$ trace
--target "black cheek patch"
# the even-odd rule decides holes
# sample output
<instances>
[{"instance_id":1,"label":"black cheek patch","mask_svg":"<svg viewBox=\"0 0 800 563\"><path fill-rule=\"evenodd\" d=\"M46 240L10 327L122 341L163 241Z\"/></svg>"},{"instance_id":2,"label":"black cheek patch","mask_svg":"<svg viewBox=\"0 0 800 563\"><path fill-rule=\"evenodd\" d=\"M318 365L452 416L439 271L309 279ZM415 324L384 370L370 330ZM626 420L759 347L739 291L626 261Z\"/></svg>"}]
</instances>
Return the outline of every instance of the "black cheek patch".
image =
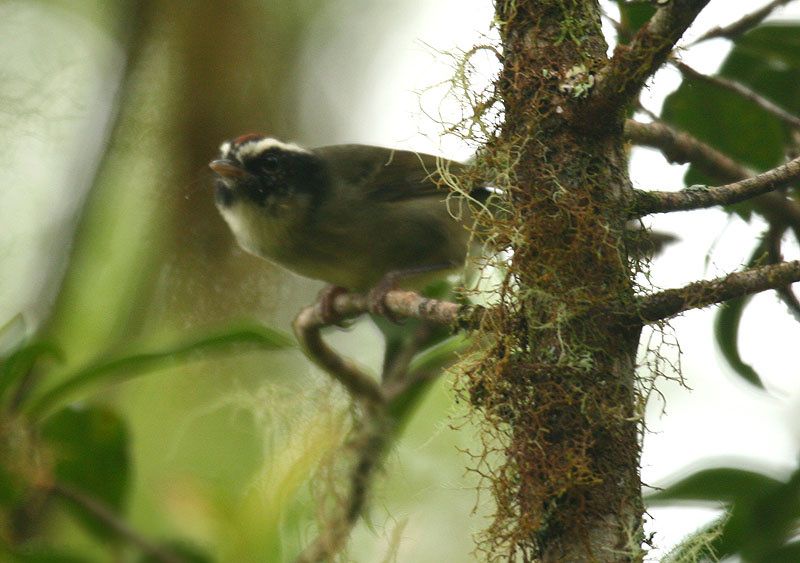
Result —
<instances>
[{"instance_id":1,"label":"black cheek patch","mask_svg":"<svg viewBox=\"0 0 800 563\"><path fill-rule=\"evenodd\" d=\"M215 199L218 205L226 208L231 206L235 200L235 195L233 191L222 182L221 181L216 183L215 190Z\"/></svg>"}]
</instances>

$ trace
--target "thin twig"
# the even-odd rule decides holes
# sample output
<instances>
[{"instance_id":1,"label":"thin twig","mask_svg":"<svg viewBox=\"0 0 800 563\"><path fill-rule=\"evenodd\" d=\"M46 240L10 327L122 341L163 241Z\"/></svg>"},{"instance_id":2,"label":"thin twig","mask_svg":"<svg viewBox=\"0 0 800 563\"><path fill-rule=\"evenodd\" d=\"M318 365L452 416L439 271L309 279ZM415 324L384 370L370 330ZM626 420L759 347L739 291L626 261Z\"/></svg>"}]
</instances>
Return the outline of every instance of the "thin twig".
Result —
<instances>
[{"instance_id":1,"label":"thin twig","mask_svg":"<svg viewBox=\"0 0 800 563\"><path fill-rule=\"evenodd\" d=\"M771 115L782 121L787 125L793 128L800 129L800 118L794 115L751 89L740 83L720 76L712 76L706 75L679 61L672 61L672 63L685 77L704 82L729 91L734 93L754 103Z\"/></svg>"},{"instance_id":2,"label":"thin twig","mask_svg":"<svg viewBox=\"0 0 800 563\"><path fill-rule=\"evenodd\" d=\"M608 122L607 117L602 120L599 116L618 115L633 102L646 82L665 61L679 39L690 26L709 0L673 0L658 10L647 24L640 29L628 45L618 45L613 56L606 66L597 74L592 93L578 118L589 124ZM585 121L593 116L595 121Z\"/></svg>"},{"instance_id":3,"label":"thin twig","mask_svg":"<svg viewBox=\"0 0 800 563\"><path fill-rule=\"evenodd\" d=\"M333 377L346 389L353 399L376 403L384 403L384 398L381 388L377 381L359 367L355 362L338 354L324 342L321 333L322 327L327 325L316 321L315 316L315 307L304 308L297 316L293 324L295 334L303 350L308 357Z\"/></svg>"},{"instance_id":4,"label":"thin twig","mask_svg":"<svg viewBox=\"0 0 800 563\"><path fill-rule=\"evenodd\" d=\"M415 292L397 289L390 291L386 294L384 302L388 310L395 316L399 318L413 318L425 320L437 324L456 324L476 313L481 308L472 306L463 306L452 302L427 298ZM305 310L308 322L321 326L328 326L365 313L369 311L369 299L367 295L356 293L345 293L336 295L331 304L335 319L325 319L324 311L320 303L316 303Z\"/></svg>"},{"instance_id":5,"label":"thin twig","mask_svg":"<svg viewBox=\"0 0 800 563\"><path fill-rule=\"evenodd\" d=\"M774 1L751 13L746 15L737 21L724 27L714 27L689 45L692 46L704 41L715 38L720 38L735 39L758 25L772 13L776 9L790 2L792 0L772 0Z\"/></svg>"},{"instance_id":6,"label":"thin twig","mask_svg":"<svg viewBox=\"0 0 800 563\"><path fill-rule=\"evenodd\" d=\"M737 181L748 177L754 174L751 170L686 132L680 131L661 121L655 121L651 123L643 123L630 119L625 122L624 134L627 139L638 145L659 149L671 163L692 163L699 167L704 174L725 182Z\"/></svg>"},{"instance_id":7,"label":"thin twig","mask_svg":"<svg viewBox=\"0 0 800 563\"><path fill-rule=\"evenodd\" d=\"M116 514L107 505L64 483L55 483L49 489L52 493L82 508L107 527L136 547L143 553L162 563L185 563L184 559L151 542L131 527Z\"/></svg>"},{"instance_id":8,"label":"thin twig","mask_svg":"<svg viewBox=\"0 0 800 563\"><path fill-rule=\"evenodd\" d=\"M391 382L400 379L404 378L414 357L429 338L433 327L430 323L420 323L410 338L393 357L389 357L388 350L385 356L385 360L381 378L384 388Z\"/></svg>"},{"instance_id":9,"label":"thin twig","mask_svg":"<svg viewBox=\"0 0 800 563\"><path fill-rule=\"evenodd\" d=\"M792 261L749 269L712 280L695 282L681 288L667 290L639 299L636 320L648 323L664 320L689 310L702 308L736 298L786 286L800 280L800 261Z\"/></svg>"},{"instance_id":10,"label":"thin twig","mask_svg":"<svg viewBox=\"0 0 800 563\"><path fill-rule=\"evenodd\" d=\"M778 227L771 225L766 235L767 239L767 251L769 263L774 264L779 263L783 261L782 248L782 238L786 229L782 226ZM775 289L780 299L787 307L794 317L800 321L800 302L792 289L790 284L786 286Z\"/></svg>"},{"instance_id":11,"label":"thin twig","mask_svg":"<svg viewBox=\"0 0 800 563\"><path fill-rule=\"evenodd\" d=\"M360 517L367 500L368 494L375 474L388 447L392 433L386 405L380 404L366 409L364 416L348 445L350 449L355 450L356 456L349 480L349 489L344 498L344 503L337 507L334 515L330 516L319 534L302 552L296 559L296 563L314 563L332 560L335 555L344 549L353 528Z\"/></svg>"},{"instance_id":12,"label":"thin twig","mask_svg":"<svg viewBox=\"0 0 800 563\"><path fill-rule=\"evenodd\" d=\"M355 451L346 494L342 501L326 519L318 535L297 558L297 563L311 563L330 560L345 547L348 539L363 510L374 475L391 443L394 433L392 407L392 400L415 387L427 383L431 378L408 372L414 354L429 333L431 325L423 325L392 362L386 362L380 380L373 378L350 360L341 356L325 344L321 335L321 329L369 311L369 298L363 294L346 293L337 295L330 304L330 311L326 311L319 302L302 310L292 324L298 339L307 355L345 388L354 400L361 404L355 430L345 449ZM393 289L385 295L384 303L389 312L397 318L417 318L432 324L467 325L478 320L483 309L424 297L414 292Z\"/></svg>"},{"instance_id":13,"label":"thin twig","mask_svg":"<svg viewBox=\"0 0 800 563\"><path fill-rule=\"evenodd\" d=\"M635 144L659 149L670 162L683 163L692 163L705 175L722 182L734 182L756 175L756 172L737 162L724 154L687 133L676 129L663 122L643 123L628 119L625 124L624 132L626 137ZM781 194L773 192L762 195L752 200L754 210L764 216L770 223L789 225L792 229L800 241L800 205Z\"/></svg>"},{"instance_id":14,"label":"thin twig","mask_svg":"<svg viewBox=\"0 0 800 563\"><path fill-rule=\"evenodd\" d=\"M800 178L800 156L782 165L747 179L717 187L694 186L675 192L649 191L635 190L636 200L632 208L633 216L699 209L721 205L728 205L741 202L790 184Z\"/></svg>"},{"instance_id":15,"label":"thin twig","mask_svg":"<svg viewBox=\"0 0 800 563\"><path fill-rule=\"evenodd\" d=\"M321 365L336 379L345 386L355 399L363 399L359 419L353 434L345 449L355 451L355 457L343 501L326 520L322 529L313 542L309 544L297 558L297 563L311 563L329 560L343 549L365 506L374 475L391 443L394 433L391 401L399 395L430 380L408 372L411 360L423 342L430 334L431 324L421 326L392 362L385 362L380 384L371 378L369 385L362 380L355 384L352 369L345 373L334 367L348 362L342 358L331 360L328 355L338 356L330 349L322 357L312 356L315 361ZM366 310L368 300L361 294L344 294L336 297L332 307L337 318L324 320L320 304L305 309L294 325L297 332L319 334L319 327L343 320ZM424 298L412 292L394 291L386 296L386 307L395 315L416 316L432 310L431 317L440 321L456 319L449 314L442 316L441 311L456 312L459 308L456 304ZM372 389L366 394L353 390L359 384ZM318 355L319 349L308 349L309 354ZM306 325L298 332L298 325ZM362 373L356 377L369 377ZM378 393L381 399L373 398ZM301 319L304 312L307 319Z\"/></svg>"},{"instance_id":16,"label":"thin twig","mask_svg":"<svg viewBox=\"0 0 800 563\"><path fill-rule=\"evenodd\" d=\"M354 293L338 294L330 304L335 318L327 318L320 302L301 310L293 324L295 333L302 347L308 356L343 385L353 398L381 402L385 399L378 382L350 360L339 355L324 343L321 334L321 329L362 314L369 311L369 300L366 295ZM387 293L384 301L388 310L397 318L417 318L436 324L475 326L483 311L481 307L460 305L456 303L423 297L414 291L394 290Z\"/></svg>"}]
</instances>

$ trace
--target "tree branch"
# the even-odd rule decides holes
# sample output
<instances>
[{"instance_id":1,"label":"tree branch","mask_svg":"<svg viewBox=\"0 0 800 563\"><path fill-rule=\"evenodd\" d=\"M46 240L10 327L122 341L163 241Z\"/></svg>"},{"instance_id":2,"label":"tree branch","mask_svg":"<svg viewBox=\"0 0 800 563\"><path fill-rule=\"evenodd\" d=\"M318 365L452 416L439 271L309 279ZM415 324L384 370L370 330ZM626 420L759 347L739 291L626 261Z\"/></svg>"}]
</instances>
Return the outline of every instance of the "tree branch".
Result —
<instances>
[{"instance_id":1,"label":"tree branch","mask_svg":"<svg viewBox=\"0 0 800 563\"><path fill-rule=\"evenodd\" d=\"M682 288L666 290L647 297L638 298L637 320L652 323L672 317L688 310L702 308L736 298L786 286L800 280L800 261L791 261L778 264L749 269L709 281L694 282Z\"/></svg>"},{"instance_id":2,"label":"tree branch","mask_svg":"<svg viewBox=\"0 0 800 563\"><path fill-rule=\"evenodd\" d=\"M677 192L645 191L635 190L635 202L632 209L633 216L699 209L720 205L728 205L744 201L792 183L800 178L800 156L780 166L750 178L718 187L698 186L691 186Z\"/></svg>"},{"instance_id":3,"label":"tree branch","mask_svg":"<svg viewBox=\"0 0 800 563\"><path fill-rule=\"evenodd\" d=\"M771 225L765 235L766 239L767 254L770 265L780 263L784 260L782 253L782 238L786 227ZM800 302L789 284L787 286L776 288L777 294L787 307L792 315L800 322Z\"/></svg>"},{"instance_id":4,"label":"tree branch","mask_svg":"<svg viewBox=\"0 0 800 563\"><path fill-rule=\"evenodd\" d=\"M359 518L365 505L374 475L389 444L392 430L386 405L375 405L376 408L368 408L365 416L348 445L350 449L355 449L356 457L349 479L349 489L342 504L336 508L336 513L326 524L314 541L305 548L295 561L299 563L314 563L332 560L345 546L352 530Z\"/></svg>"},{"instance_id":5,"label":"tree branch","mask_svg":"<svg viewBox=\"0 0 800 563\"><path fill-rule=\"evenodd\" d=\"M386 398L378 382L352 361L339 355L322 340L321 331L325 327L338 324L347 319L358 316L369 311L369 301L366 295L354 293L338 294L333 300L332 307L334 318L327 318L320 302L301 310L293 324L294 331L302 348L308 357L338 381L354 399L382 403ZM479 306L461 305L456 303L423 297L414 291L394 290L386 293L385 304L388 310L397 318L412 318L421 319L436 324L453 325L465 328L477 325L485 309Z\"/></svg>"},{"instance_id":6,"label":"tree branch","mask_svg":"<svg viewBox=\"0 0 800 563\"><path fill-rule=\"evenodd\" d=\"M737 181L753 175L752 171L705 143L685 132L680 131L661 121L655 121L651 123L643 123L629 119L625 122L624 131L625 137L634 143L643 146L659 149L671 163L693 163L705 174L714 178L727 182Z\"/></svg>"},{"instance_id":7,"label":"tree branch","mask_svg":"<svg viewBox=\"0 0 800 563\"><path fill-rule=\"evenodd\" d=\"M616 115L634 100L647 80L666 60L676 43L693 22L701 10L705 7L709 0L672 0L669 4L660 8L646 25L636 34L628 45L618 45L613 56L607 65L598 73L592 93L587 102L586 112L593 115Z\"/></svg>"},{"instance_id":8,"label":"tree branch","mask_svg":"<svg viewBox=\"0 0 800 563\"><path fill-rule=\"evenodd\" d=\"M328 324L320 321L319 304L303 309L296 318L293 324L293 329L303 351L309 358L341 384L354 400L364 401L370 403L383 403L385 398L378 382L360 368L355 362L338 354L324 342L320 330Z\"/></svg>"},{"instance_id":9,"label":"tree branch","mask_svg":"<svg viewBox=\"0 0 800 563\"><path fill-rule=\"evenodd\" d=\"M707 40L715 38L720 38L735 39L758 25L777 8L787 4L790 0L775 0L760 9L746 15L739 20L729 25L722 27L715 27L704 34L691 44L694 45Z\"/></svg>"},{"instance_id":10,"label":"tree branch","mask_svg":"<svg viewBox=\"0 0 800 563\"><path fill-rule=\"evenodd\" d=\"M677 130L663 122L643 123L628 119L625 124L624 135L635 144L659 149L670 162L684 163L689 162L696 166L703 174L723 182L734 182L756 175L756 172L744 166L717 150L685 132ZM752 200L753 208L771 223L790 226L800 241L800 205L778 193L767 193Z\"/></svg>"},{"instance_id":11,"label":"tree branch","mask_svg":"<svg viewBox=\"0 0 800 563\"><path fill-rule=\"evenodd\" d=\"M80 507L111 530L139 549L143 553L153 560L162 563L185 563L184 559L151 542L131 527L117 515L105 504L68 485L61 483L53 483L48 490L53 494Z\"/></svg>"},{"instance_id":12,"label":"tree branch","mask_svg":"<svg viewBox=\"0 0 800 563\"><path fill-rule=\"evenodd\" d=\"M673 61L674 66L681 72L684 77L694 79L732 92L754 103L771 115L782 121L787 125L796 129L800 129L800 118L790 113L773 102L767 99L751 89L738 82L719 76L711 76L703 74L682 62L678 61Z\"/></svg>"},{"instance_id":13,"label":"tree branch","mask_svg":"<svg viewBox=\"0 0 800 563\"><path fill-rule=\"evenodd\" d=\"M390 291L386 294L385 301L386 307L391 313L399 318L413 318L425 320L437 324L456 324L467 321L471 315L475 314L482 308L475 306L463 306L456 303L434 299L424 297L416 292L397 289ZM307 321L321 327L329 326L350 318L369 312L369 300L367 295L356 293L337 294L332 303L334 319L326 319L320 302L308 307L302 312L307 316Z\"/></svg>"},{"instance_id":14,"label":"tree branch","mask_svg":"<svg viewBox=\"0 0 800 563\"><path fill-rule=\"evenodd\" d=\"M369 311L369 298L362 294L346 293L337 295L330 304L331 311L325 311L321 301L303 309L293 323L295 333L307 356L339 382L362 407L353 432L345 447L354 454L353 465L349 475L348 488L340 503L326 519L318 535L297 558L297 563L311 563L330 560L345 547L350 534L362 513L374 475L393 438L397 416L393 410L396 400L419 386L426 384L433 377L428 373L409 373L412 359L430 332L430 325L420 327L414 336L391 362L385 362L380 381L372 377L350 360L339 355L322 340L321 331L324 327L337 324ZM450 302L426 298L414 292L395 290L387 293L384 301L389 313L398 318L418 318L433 324L471 326L479 321L484 309L476 306L464 306Z\"/></svg>"}]
</instances>

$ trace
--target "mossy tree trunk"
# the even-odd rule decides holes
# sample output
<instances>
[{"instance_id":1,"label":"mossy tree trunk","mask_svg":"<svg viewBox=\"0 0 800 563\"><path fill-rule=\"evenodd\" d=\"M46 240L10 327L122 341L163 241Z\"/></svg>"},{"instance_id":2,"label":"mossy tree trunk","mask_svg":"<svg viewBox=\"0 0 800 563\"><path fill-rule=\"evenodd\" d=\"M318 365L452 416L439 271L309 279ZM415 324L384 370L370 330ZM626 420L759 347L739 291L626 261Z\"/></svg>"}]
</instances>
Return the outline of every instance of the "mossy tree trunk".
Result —
<instances>
[{"instance_id":1,"label":"mossy tree trunk","mask_svg":"<svg viewBox=\"0 0 800 563\"><path fill-rule=\"evenodd\" d=\"M609 311L631 310L635 263L627 258L625 235L626 202L631 192L627 158L622 139L623 112L604 116L603 122L586 123L583 106L594 85L594 72L608 62L596 0L497 0L496 9L503 50L503 66L497 89L504 106L504 121L496 142L488 149L487 158L512 163L512 181L508 189L514 216L504 230L512 250L513 298L506 300L508 313L496 328L501 336L493 353L494 365L473 388L473 398L505 437L505 462L493 479L499 511L486 539L493 554L547 561L625 561L641 559L643 509L640 492L638 399L634 383L635 356L641 327L627 325Z\"/></svg>"}]
</instances>

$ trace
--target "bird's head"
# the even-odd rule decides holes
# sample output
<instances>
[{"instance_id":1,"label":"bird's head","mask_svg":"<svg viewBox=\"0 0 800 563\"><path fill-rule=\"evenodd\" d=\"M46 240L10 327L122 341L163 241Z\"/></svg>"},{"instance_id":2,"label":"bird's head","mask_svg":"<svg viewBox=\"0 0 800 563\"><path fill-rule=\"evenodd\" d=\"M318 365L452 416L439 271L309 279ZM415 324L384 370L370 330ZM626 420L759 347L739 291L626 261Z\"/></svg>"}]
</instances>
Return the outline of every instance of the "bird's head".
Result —
<instances>
[{"instance_id":1,"label":"bird's head","mask_svg":"<svg viewBox=\"0 0 800 563\"><path fill-rule=\"evenodd\" d=\"M313 152L295 144L282 142L272 138L254 134L247 134L223 143L220 148L220 156L208 164L216 175L216 203L222 209L229 209L237 204L254 205L271 214L279 213L285 207L316 198L325 187L326 175L324 162Z\"/></svg>"}]
</instances>

